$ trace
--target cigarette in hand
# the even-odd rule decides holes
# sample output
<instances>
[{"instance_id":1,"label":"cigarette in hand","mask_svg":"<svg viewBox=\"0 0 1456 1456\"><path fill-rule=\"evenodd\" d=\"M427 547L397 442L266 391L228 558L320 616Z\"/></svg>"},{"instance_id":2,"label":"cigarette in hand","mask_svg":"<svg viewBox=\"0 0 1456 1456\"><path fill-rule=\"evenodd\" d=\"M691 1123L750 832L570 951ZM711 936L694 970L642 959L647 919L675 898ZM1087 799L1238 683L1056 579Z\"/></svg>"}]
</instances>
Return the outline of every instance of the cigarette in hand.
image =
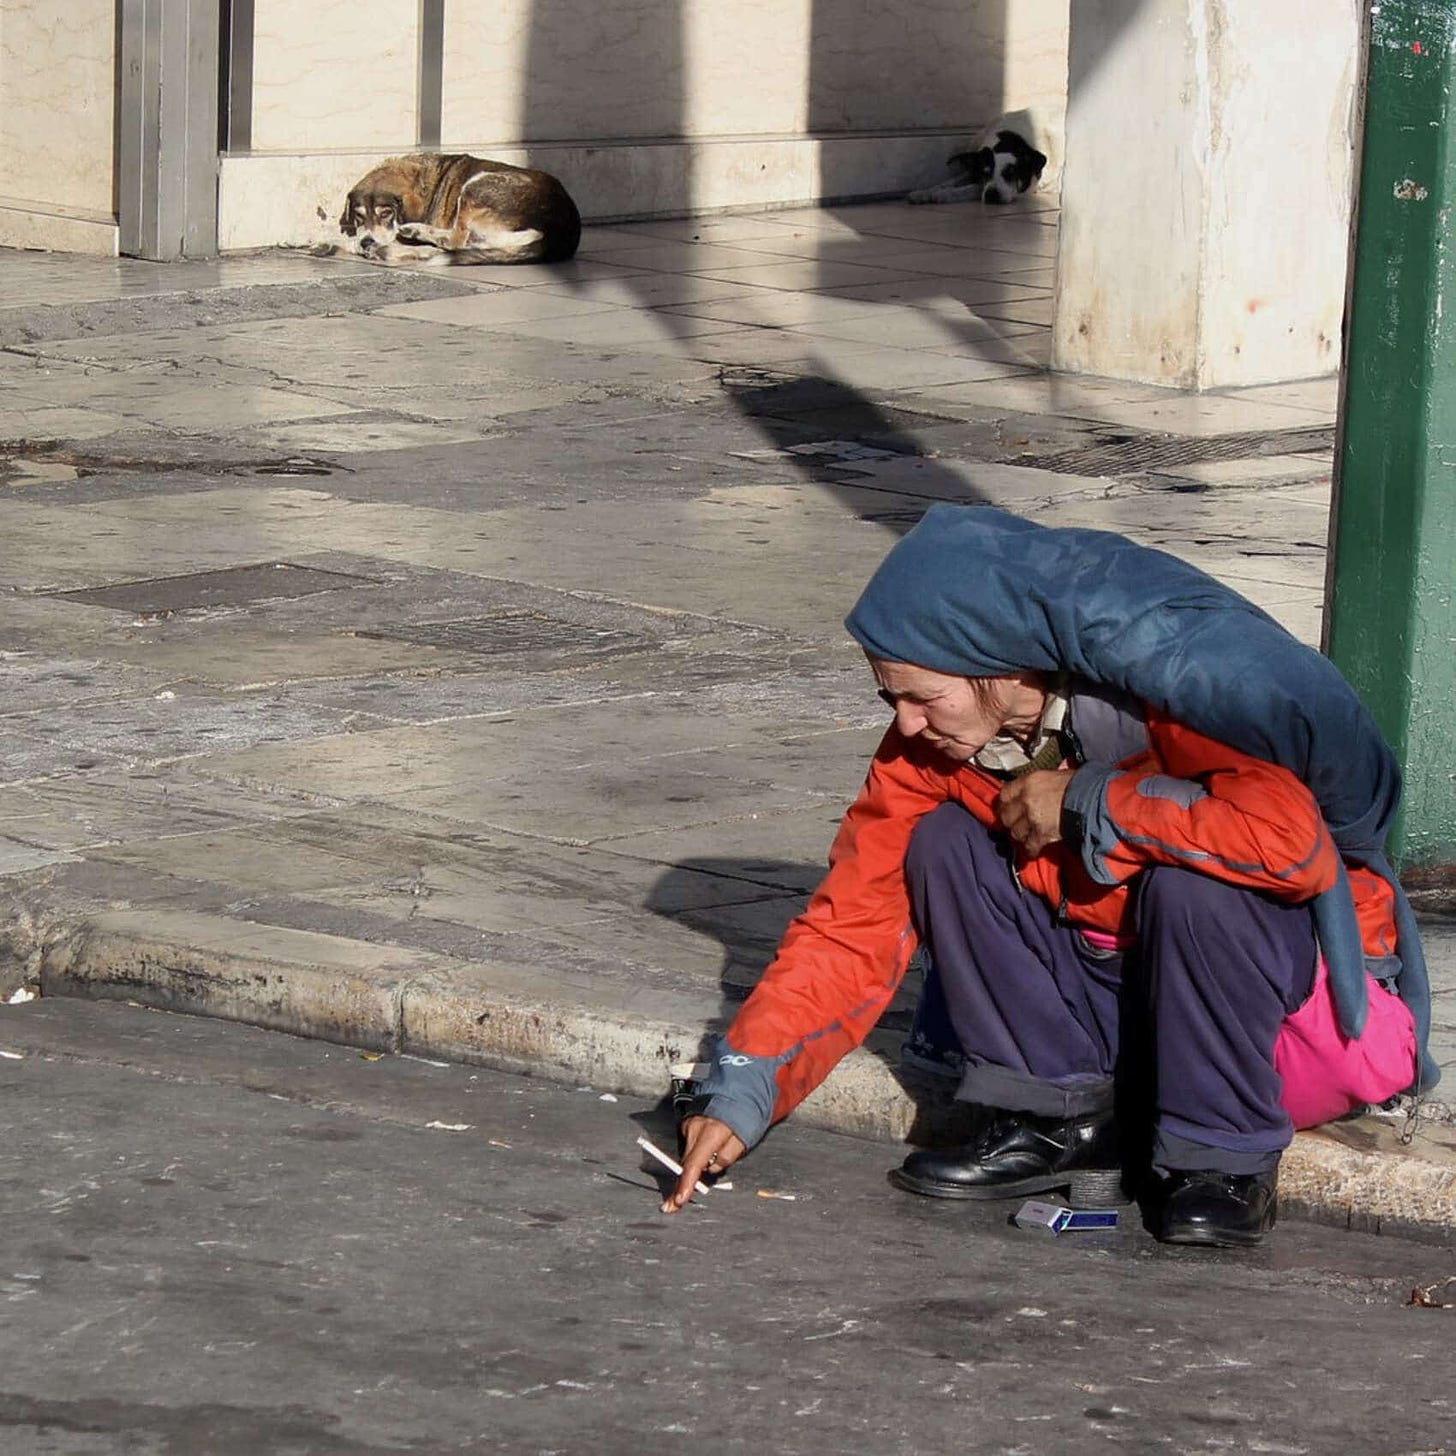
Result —
<instances>
[{"instance_id":1,"label":"cigarette in hand","mask_svg":"<svg viewBox=\"0 0 1456 1456\"><path fill-rule=\"evenodd\" d=\"M645 1150L648 1154L679 1177L683 1174L683 1167L644 1136L639 1136L636 1140L638 1146ZM694 1183L696 1191L706 1194L712 1190L700 1179Z\"/></svg>"}]
</instances>

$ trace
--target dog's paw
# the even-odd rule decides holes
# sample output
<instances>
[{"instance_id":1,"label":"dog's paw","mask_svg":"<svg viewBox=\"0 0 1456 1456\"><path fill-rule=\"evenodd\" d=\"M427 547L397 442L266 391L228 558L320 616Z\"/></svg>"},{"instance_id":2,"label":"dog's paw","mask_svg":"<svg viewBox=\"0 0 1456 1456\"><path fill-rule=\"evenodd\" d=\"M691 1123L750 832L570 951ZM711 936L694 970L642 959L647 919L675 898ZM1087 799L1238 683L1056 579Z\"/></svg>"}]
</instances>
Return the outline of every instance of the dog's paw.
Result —
<instances>
[{"instance_id":1,"label":"dog's paw","mask_svg":"<svg viewBox=\"0 0 1456 1456\"><path fill-rule=\"evenodd\" d=\"M423 225L405 223L399 226L395 231L394 240L399 243L416 246L437 246L437 241Z\"/></svg>"},{"instance_id":2,"label":"dog's paw","mask_svg":"<svg viewBox=\"0 0 1456 1456\"><path fill-rule=\"evenodd\" d=\"M930 189L920 189L909 192L905 199L908 203L915 204L929 203L934 201Z\"/></svg>"}]
</instances>

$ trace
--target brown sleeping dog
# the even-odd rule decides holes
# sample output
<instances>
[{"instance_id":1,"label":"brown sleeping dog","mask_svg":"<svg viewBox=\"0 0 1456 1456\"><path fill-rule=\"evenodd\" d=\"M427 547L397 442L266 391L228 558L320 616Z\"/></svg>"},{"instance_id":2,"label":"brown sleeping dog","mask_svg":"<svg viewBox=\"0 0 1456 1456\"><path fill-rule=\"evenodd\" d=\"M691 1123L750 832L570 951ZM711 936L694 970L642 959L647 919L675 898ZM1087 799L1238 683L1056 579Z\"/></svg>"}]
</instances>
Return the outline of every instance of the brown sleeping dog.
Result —
<instances>
[{"instance_id":1,"label":"brown sleeping dog","mask_svg":"<svg viewBox=\"0 0 1456 1456\"><path fill-rule=\"evenodd\" d=\"M556 262L571 258L578 247L581 225L578 209L560 181L549 173L460 154L419 153L390 158L363 177L349 193L338 226L353 243L338 248L387 265L415 262L443 264Z\"/></svg>"}]
</instances>

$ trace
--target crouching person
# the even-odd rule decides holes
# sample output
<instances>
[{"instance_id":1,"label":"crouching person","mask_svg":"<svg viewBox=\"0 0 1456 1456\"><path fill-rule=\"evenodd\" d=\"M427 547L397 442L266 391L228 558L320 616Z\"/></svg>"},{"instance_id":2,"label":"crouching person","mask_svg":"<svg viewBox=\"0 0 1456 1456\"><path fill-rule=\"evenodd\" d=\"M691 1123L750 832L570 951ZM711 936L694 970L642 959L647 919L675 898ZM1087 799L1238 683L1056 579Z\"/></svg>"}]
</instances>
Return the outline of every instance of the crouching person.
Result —
<instances>
[{"instance_id":1,"label":"crouching person","mask_svg":"<svg viewBox=\"0 0 1456 1456\"><path fill-rule=\"evenodd\" d=\"M1245 600L1188 565L1105 532L1044 529L994 509L938 506L887 556L846 621L894 718L831 850L829 874L715 1050L684 1131L684 1173L663 1211L682 1208L697 1178L729 1168L869 1034L920 946L931 966L920 1022L955 1060L974 1132L961 1147L914 1151L890 1179L913 1194L962 1199L1012 1198L1067 1187L1076 1176L1121 1171L1132 1143L1145 1144L1156 1187L1153 1230L1166 1241L1253 1246L1275 1225L1278 1163L1294 1132L1436 1081L1428 1055L1429 991L1412 915L1381 848L1399 802L1399 772L1374 723L1334 667Z\"/></svg>"}]
</instances>

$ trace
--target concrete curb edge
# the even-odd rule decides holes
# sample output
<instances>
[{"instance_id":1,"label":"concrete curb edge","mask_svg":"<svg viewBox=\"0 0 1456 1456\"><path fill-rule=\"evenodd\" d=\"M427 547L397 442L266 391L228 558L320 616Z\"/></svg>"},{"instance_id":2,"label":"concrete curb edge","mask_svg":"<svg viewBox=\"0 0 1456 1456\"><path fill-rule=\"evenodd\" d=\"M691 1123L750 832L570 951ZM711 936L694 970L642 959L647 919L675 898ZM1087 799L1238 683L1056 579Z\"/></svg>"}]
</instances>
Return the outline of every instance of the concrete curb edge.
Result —
<instances>
[{"instance_id":1,"label":"concrete curb edge","mask_svg":"<svg viewBox=\"0 0 1456 1456\"><path fill-rule=\"evenodd\" d=\"M665 1094L672 1064L695 1057L711 1011L695 1027L569 999L523 995L519 985L494 986L490 968L400 948L207 916L148 912L106 912L78 926L47 946L40 963L41 995L123 1000L173 1012L226 1019L357 1047L494 1067L644 1098ZM1403 1145L1393 1124L1367 1119L1297 1135L1280 1166L1281 1197L1288 1211L1343 1227L1429 1236L1456 1232L1456 1137L1444 1136ZM897 1143L932 1140L954 1125L949 1083L905 1082L880 1050L853 1052L794 1115L802 1123L863 1138Z\"/></svg>"}]
</instances>

